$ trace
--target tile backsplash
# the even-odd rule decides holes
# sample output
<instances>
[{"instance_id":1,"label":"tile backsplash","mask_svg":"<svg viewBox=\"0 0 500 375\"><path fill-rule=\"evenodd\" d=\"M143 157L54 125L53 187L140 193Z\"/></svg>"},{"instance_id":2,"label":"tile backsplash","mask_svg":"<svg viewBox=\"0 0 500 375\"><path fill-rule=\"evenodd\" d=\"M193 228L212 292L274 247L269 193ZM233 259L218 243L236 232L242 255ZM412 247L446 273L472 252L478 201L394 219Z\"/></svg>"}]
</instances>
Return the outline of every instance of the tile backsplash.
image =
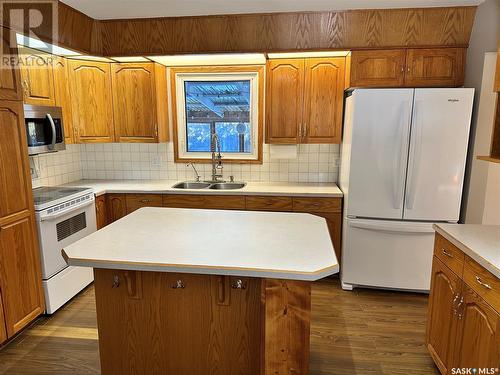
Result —
<instances>
[{"instance_id":1,"label":"tile backsplash","mask_svg":"<svg viewBox=\"0 0 500 375\"><path fill-rule=\"evenodd\" d=\"M82 172L81 153L82 148L81 145L66 145L66 150L53 153L43 154L30 157L30 163L32 179L32 184L34 188L41 186L52 186L70 182L81 179L83 176Z\"/></svg>"},{"instance_id":2,"label":"tile backsplash","mask_svg":"<svg viewBox=\"0 0 500 375\"><path fill-rule=\"evenodd\" d=\"M31 166L38 171L38 177L32 176L33 186L62 184L80 179L149 179L192 180L195 176L192 168L183 163L174 163L173 143L141 144L129 143L68 145L65 151L31 157ZM224 164L224 175L227 179L232 174L235 180L273 182L337 182L340 160L339 145L299 145L296 159L270 159L269 145L263 145L263 164L259 165L243 164ZM197 164L196 167L202 178L210 178L211 164Z\"/></svg>"}]
</instances>

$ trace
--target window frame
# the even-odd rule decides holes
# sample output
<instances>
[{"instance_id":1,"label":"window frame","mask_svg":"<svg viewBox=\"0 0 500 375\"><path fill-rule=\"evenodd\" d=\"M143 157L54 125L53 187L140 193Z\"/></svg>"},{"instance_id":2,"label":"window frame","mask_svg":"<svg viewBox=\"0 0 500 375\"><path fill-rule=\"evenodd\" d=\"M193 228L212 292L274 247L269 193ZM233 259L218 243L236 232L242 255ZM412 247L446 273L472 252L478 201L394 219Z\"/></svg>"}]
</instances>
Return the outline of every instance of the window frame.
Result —
<instances>
[{"instance_id":1,"label":"window frame","mask_svg":"<svg viewBox=\"0 0 500 375\"><path fill-rule=\"evenodd\" d=\"M264 65L248 65L246 66L174 67L170 68L170 77L173 133L174 153L174 163L181 163L193 162L198 163L211 163L211 153L195 152L188 152L185 148L187 143L186 134L185 101L184 82L193 80L210 81L233 79L233 80L250 79L251 95L251 115L252 137L254 141L252 145L253 150L252 154L222 153L224 163L237 163L262 164L264 101ZM206 75L213 75L213 79L208 79Z\"/></svg>"}]
</instances>

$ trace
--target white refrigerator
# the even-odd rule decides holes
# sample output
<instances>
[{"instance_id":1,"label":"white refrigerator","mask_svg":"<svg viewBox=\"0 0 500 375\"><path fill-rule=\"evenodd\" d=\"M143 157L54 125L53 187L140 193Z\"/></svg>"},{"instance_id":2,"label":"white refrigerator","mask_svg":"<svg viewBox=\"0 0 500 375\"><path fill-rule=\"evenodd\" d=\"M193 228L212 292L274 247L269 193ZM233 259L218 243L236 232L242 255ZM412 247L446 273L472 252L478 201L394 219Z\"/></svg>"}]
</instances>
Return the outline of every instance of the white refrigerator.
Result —
<instances>
[{"instance_id":1,"label":"white refrigerator","mask_svg":"<svg viewBox=\"0 0 500 375\"><path fill-rule=\"evenodd\" d=\"M347 290L360 286L419 291L429 291L430 281L434 234L432 224L438 222L457 222L459 218L474 93L474 89L462 88L445 89L439 88L409 89L355 89L346 100L346 104L339 184L344 196L343 236L341 278L343 288Z\"/></svg>"}]
</instances>

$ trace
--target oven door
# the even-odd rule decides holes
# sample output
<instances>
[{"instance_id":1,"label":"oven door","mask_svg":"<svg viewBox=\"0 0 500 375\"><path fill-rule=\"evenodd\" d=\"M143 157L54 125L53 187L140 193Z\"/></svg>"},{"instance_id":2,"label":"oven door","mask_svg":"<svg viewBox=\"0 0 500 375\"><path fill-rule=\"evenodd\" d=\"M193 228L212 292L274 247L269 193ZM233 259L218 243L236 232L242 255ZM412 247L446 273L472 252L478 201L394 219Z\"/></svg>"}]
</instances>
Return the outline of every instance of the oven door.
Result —
<instances>
[{"instance_id":1,"label":"oven door","mask_svg":"<svg viewBox=\"0 0 500 375\"><path fill-rule=\"evenodd\" d=\"M61 253L63 248L96 231L96 219L94 198L76 207L72 207L65 211L47 215L43 214L37 214L38 227L40 243L42 270L43 279L46 280L64 269L68 266Z\"/></svg>"},{"instance_id":2,"label":"oven door","mask_svg":"<svg viewBox=\"0 0 500 375\"><path fill-rule=\"evenodd\" d=\"M50 152L60 151L65 149L64 136L64 130L60 108L56 107L46 107L25 105L25 121L28 149L29 155L33 155Z\"/></svg>"}]
</instances>

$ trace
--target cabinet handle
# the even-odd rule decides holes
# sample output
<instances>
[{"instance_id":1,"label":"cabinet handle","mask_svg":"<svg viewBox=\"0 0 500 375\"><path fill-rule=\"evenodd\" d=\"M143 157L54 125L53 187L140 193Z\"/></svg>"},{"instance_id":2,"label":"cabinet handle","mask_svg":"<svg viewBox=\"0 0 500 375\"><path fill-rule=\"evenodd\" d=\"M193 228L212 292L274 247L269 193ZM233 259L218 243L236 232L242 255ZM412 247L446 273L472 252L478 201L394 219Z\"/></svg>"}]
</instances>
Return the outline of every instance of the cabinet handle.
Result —
<instances>
[{"instance_id":1,"label":"cabinet handle","mask_svg":"<svg viewBox=\"0 0 500 375\"><path fill-rule=\"evenodd\" d=\"M408 65L407 69L407 73L410 73L410 68Z\"/></svg>"},{"instance_id":2,"label":"cabinet handle","mask_svg":"<svg viewBox=\"0 0 500 375\"><path fill-rule=\"evenodd\" d=\"M152 201L149 199L143 199L139 201L142 203L148 203Z\"/></svg>"},{"instance_id":3,"label":"cabinet handle","mask_svg":"<svg viewBox=\"0 0 500 375\"><path fill-rule=\"evenodd\" d=\"M307 137L308 129L307 124L308 123L304 124L304 132L303 137L305 138Z\"/></svg>"},{"instance_id":4,"label":"cabinet handle","mask_svg":"<svg viewBox=\"0 0 500 375\"><path fill-rule=\"evenodd\" d=\"M175 284L173 285L172 286L173 289L183 289L185 288L185 284L184 284L181 279L177 280Z\"/></svg>"},{"instance_id":5,"label":"cabinet handle","mask_svg":"<svg viewBox=\"0 0 500 375\"><path fill-rule=\"evenodd\" d=\"M464 300L463 301L463 296L462 296L457 306L456 312L457 310L456 316L457 314L458 319L461 319L463 315L462 312L463 311L460 311L462 305Z\"/></svg>"},{"instance_id":6,"label":"cabinet handle","mask_svg":"<svg viewBox=\"0 0 500 375\"><path fill-rule=\"evenodd\" d=\"M457 315L457 303L460 297L459 293L456 293L452 303L452 306L454 315Z\"/></svg>"},{"instance_id":7,"label":"cabinet handle","mask_svg":"<svg viewBox=\"0 0 500 375\"><path fill-rule=\"evenodd\" d=\"M450 258L454 258L454 257L451 253L447 252L443 247L442 252L442 254Z\"/></svg>"},{"instance_id":8,"label":"cabinet handle","mask_svg":"<svg viewBox=\"0 0 500 375\"><path fill-rule=\"evenodd\" d=\"M404 67L402 64L401 69L401 73L404 73Z\"/></svg>"},{"instance_id":9,"label":"cabinet handle","mask_svg":"<svg viewBox=\"0 0 500 375\"><path fill-rule=\"evenodd\" d=\"M237 279L232 285L231 287L234 289L242 289L242 290L246 289L246 285L241 279Z\"/></svg>"},{"instance_id":10,"label":"cabinet handle","mask_svg":"<svg viewBox=\"0 0 500 375\"><path fill-rule=\"evenodd\" d=\"M118 275L114 275L113 280L112 288L118 288L120 285L120 279Z\"/></svg>"},{"instance_id":11,"label":"cabinet handle","mask_svg":"<svg viewBox=\"0 0 500 375\"><path fill-rule=\"evenodd\" d=\"M488 284L483 282L480 277L476 275L476 280L478 284L479 284L487 289L492 290L492 287Z\"/></svg>"}]
</instances>

